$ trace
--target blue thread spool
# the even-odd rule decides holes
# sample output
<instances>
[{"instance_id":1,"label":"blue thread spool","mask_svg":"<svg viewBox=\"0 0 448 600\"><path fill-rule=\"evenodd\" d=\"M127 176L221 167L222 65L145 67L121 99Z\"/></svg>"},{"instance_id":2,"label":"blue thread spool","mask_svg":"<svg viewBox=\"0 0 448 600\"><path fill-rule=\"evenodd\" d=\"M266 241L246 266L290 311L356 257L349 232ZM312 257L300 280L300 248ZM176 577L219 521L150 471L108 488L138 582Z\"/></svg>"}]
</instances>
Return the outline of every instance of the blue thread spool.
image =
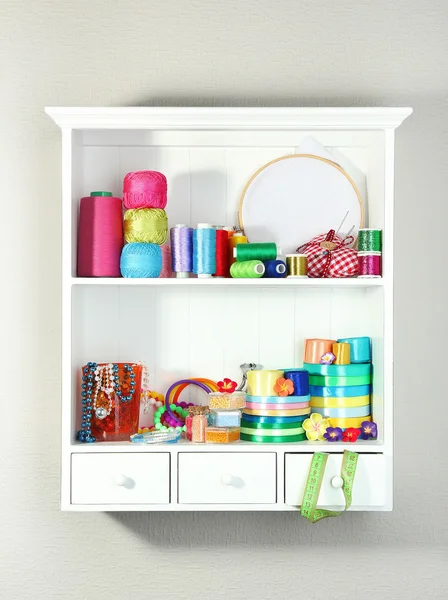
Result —
<instances>
[{"instance_id":1,"label":"blue thread spool","mask_svg":"<svg viewBox=\"0 0 448 600\"><path fill-rule=\"evenodd\" d=\"M279 260L270 260L268 261L264 261L265 269L265 273L262 277L271 278L281 278L286 277L286 265L283 261Z\"/></svg>"},{"instance_id":2,"label":"blue thread spool","mask_svg":"<svg viewBox=\"0 0 448 600\"><path fill-rule=\"evenodd\" d=\"M160 247L156 244L144 243L131 243L124 246L121 254L120 265L121 275L126 278L158 278L162 269L162 252Z\"/></svg>"},{"instance_id":3,"label":"blue thread spool","mask_svg":"<svg viewBox=\"0 0 448 600\"><path fill-rule=\"evenodd\" d=\"M309 372L305 369L292 369L284 371L284 378L292 381L294 385L294 389L293 396L305 396L309 395Z\"/></svg>"},{"instance_id":4,"label":"blue thread spool","mask_svg":"<svg viewBox=\"0 0 448 600\"><path fill-rule=\"evenodd\" d=\"M370 337L364 336L366 337L360 337L342 338L337 340L338 342L350 344L350 349L351 363L367 363L371 361L371 341Z\"/></svg>"},{"instance_id":5,"label":"blue thread spool","mask_svg":"<svg viewBox=\"0 0 448 600\"><path fill-rule=\"evenodd\" d=\"M216 271L216 231L210 224L202 223L193 231L193 272L200 278L210 278Z\"/></svg>"}]
</instances>

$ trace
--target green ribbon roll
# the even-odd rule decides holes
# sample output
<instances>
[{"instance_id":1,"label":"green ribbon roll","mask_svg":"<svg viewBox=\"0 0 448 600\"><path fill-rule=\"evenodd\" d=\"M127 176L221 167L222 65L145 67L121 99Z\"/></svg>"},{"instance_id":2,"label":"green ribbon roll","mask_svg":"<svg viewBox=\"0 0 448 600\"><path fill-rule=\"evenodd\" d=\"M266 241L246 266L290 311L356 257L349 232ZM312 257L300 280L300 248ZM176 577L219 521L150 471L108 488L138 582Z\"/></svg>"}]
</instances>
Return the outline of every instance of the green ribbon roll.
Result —
<instances>
[{"instance_id":1,"label":"green ribbon roll","mask_svg":"<svg viewBox=\"0 0 448 600\"><path fill-rule=\"evenodd\" d=\"M344 512L351 506L352 500L352 492L358 458L358 454L348 451L344 451L341 469L341 476L343 483L342 489L345 501L345 509L341 511L333 511L317 508L317 504L325 471L328 455L324 453L315 453L312 459L301 506L301 515L312 523L328 517L334 517L338 516Z\"/></svg>"},{"instance_id":2,"label":"green ribbon roll","mask_svg":"<svg viewBox=\"0 0 448 600\"><path fill-rule=\"evenodd\" d=\"M240 436L240 440L245 441L259 443L291 443L307 441L306 434L285 436L276 436L256 435L252 435L241 433Z\"/></svg>"},{"instance_id":3,"label":"green ribbon roll","mask_svg":"<svg viewBox=\"0 0 448 600\"><path fill-rule=\"evenodd\" d=\"M304 363L304 368L309 371L310 375L322 375L336 377L353 377L369 375L371 374L371 363L365 363L345 365L325 365L310 363Z\"/></svg>"},{"instance_id":4,"label":"green ribbon roll","mask_svg":"<svg viewBox=\"0 0 448 600\"><path fill-rule=\"evenodd\" d=\"M240 425L243 428L251 429L268 430L292 430L302 427L302 422L282 423L259 423L245 420L243 413L243 418Z\"/></svg>"},{"instance_id":5,"label":"green ribbon roll","mask_svg":"<svg viewBox=\"0 0 448 600\"><path fill-rule=\"evenodd\" d=\"M309 383L313 386L331 387L354 386L367 385L371 383L371 374L367 375L357 376L351 377L337 376L315 375L311 375Z\"/></svg>"}]
</instances>

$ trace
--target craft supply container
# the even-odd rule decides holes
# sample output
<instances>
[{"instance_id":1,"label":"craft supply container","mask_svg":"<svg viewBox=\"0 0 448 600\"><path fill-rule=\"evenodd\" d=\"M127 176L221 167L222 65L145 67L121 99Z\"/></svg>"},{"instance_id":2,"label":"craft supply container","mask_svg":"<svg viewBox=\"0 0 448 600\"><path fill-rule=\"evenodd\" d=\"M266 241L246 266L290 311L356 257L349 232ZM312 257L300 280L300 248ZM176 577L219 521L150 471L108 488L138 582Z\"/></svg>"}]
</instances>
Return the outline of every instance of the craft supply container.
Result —
<instances>
[{"instance_id":1,"label":"craft supply container","mask_svg":"<svg viewBox=\"0 0 448 600\"><path fill-rule=\"evenodd\" d=\"M206 443L220 443L225 444L234 442L240 439L240 427L225 427L221 428L217 427L208 427L206 431Z\"/></svg>"},{"instance_id":2,"label":"craft supply container","mask_svg":"<svg viewBox=\"0 0 448 600\"><path fill-rule=\"evenodd\" d=\"M240 427L241 419L241 412L238 410L212 410L209 417L209 422L210 426L219 427Z\"/></svg>"},{"instance_id":3,"label":"craft supply container","mask_svg":"<svg viewBox=\"0 0 448 600\"><path fill-rule=\"evenodd\" d=\"M131 363L115 363L118 364L119 387L124 395L129 394L129 377L123 383L125 372L124 365L127 364L131 365L135 376L135 387L134 392L130 401L123 402L115 392L112 398L112 407L109 415L102 419L95 418L95 412L92 413L91 424L92 435L95 437L97 442L106 442L129 441L130 436L138 432L138 426L140 407L141 383L142 367ZM107 405L106 399L103 405ZM101 403L100 399L96 402Z\"/></svg>"},{"instance_id":4,"label":"craft supply container","mask_svg":"<svg viewBox=\"0 0 448 600\"><path fill-rule=\"evenodd\" d=\"M191 441L194 443L205 443L206 439L206 430L208 423L206 414L195 414L192 419L192 428Z\"/></svg>"},{"instance_id":5,"label":"craft supply container","mask_svg":"<svg viewBox=\"0 0 448 600\"><path fill-rule=\"evenodd\" d=\"M214 393L209 393L209 405L210 409L222 409L226 410L235 409L240 409L245 407L246 396L245 392L235 392L231 394L225 393L221 393L218 392Z\"/></svg>"}]
</instances>

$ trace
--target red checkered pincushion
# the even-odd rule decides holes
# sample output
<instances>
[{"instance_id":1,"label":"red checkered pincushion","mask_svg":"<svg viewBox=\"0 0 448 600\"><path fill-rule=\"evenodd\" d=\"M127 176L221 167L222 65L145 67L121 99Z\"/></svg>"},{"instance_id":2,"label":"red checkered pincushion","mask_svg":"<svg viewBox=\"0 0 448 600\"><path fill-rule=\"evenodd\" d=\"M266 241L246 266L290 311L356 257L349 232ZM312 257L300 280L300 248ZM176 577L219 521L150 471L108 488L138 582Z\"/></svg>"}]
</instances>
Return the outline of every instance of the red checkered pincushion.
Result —
<instances>
[{"instance_id":1,"label":"red checkered pincushion","mask_svg":"<svg viewBox=\"0 0 448 600\"><path fill-rule=\"evenodd\" d=\"M349 236L344 240L335 234L334 230L330 230L327 234L322 234L313 238L307 243L297 249L298 253L305 254L308 258L308 268L307 273L310 278L346 278L358 275L358 262L357 251L347 246L353 242L353 237Z\"/></svg>"}]
</instances>

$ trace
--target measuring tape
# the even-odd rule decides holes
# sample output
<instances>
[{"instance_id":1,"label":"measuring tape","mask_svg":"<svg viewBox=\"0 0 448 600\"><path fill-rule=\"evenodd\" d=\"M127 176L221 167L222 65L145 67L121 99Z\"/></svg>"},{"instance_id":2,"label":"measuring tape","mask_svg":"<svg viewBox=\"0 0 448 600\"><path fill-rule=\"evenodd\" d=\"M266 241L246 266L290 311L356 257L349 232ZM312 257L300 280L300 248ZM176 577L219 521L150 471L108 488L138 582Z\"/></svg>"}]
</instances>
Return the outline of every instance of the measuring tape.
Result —
<instances>
[{"instance_id":1,"label":"measuring tape","mask_svg":"<svg viewBox=\"0 0 448 600\"><path fill-rule=\"evenodd\" d=\"M358 458L358 454L350 451L344 451L341 469L341 477L343 481L342 489L345 499L345 509L341 511L332 511L316 508L328 458L328 454L322 453L315 453L312 459L301 507L301 515L312 523L315 523L323 518L339 516L349 508L352 502L352 491Z\"/></svg>"}]
</instances>

